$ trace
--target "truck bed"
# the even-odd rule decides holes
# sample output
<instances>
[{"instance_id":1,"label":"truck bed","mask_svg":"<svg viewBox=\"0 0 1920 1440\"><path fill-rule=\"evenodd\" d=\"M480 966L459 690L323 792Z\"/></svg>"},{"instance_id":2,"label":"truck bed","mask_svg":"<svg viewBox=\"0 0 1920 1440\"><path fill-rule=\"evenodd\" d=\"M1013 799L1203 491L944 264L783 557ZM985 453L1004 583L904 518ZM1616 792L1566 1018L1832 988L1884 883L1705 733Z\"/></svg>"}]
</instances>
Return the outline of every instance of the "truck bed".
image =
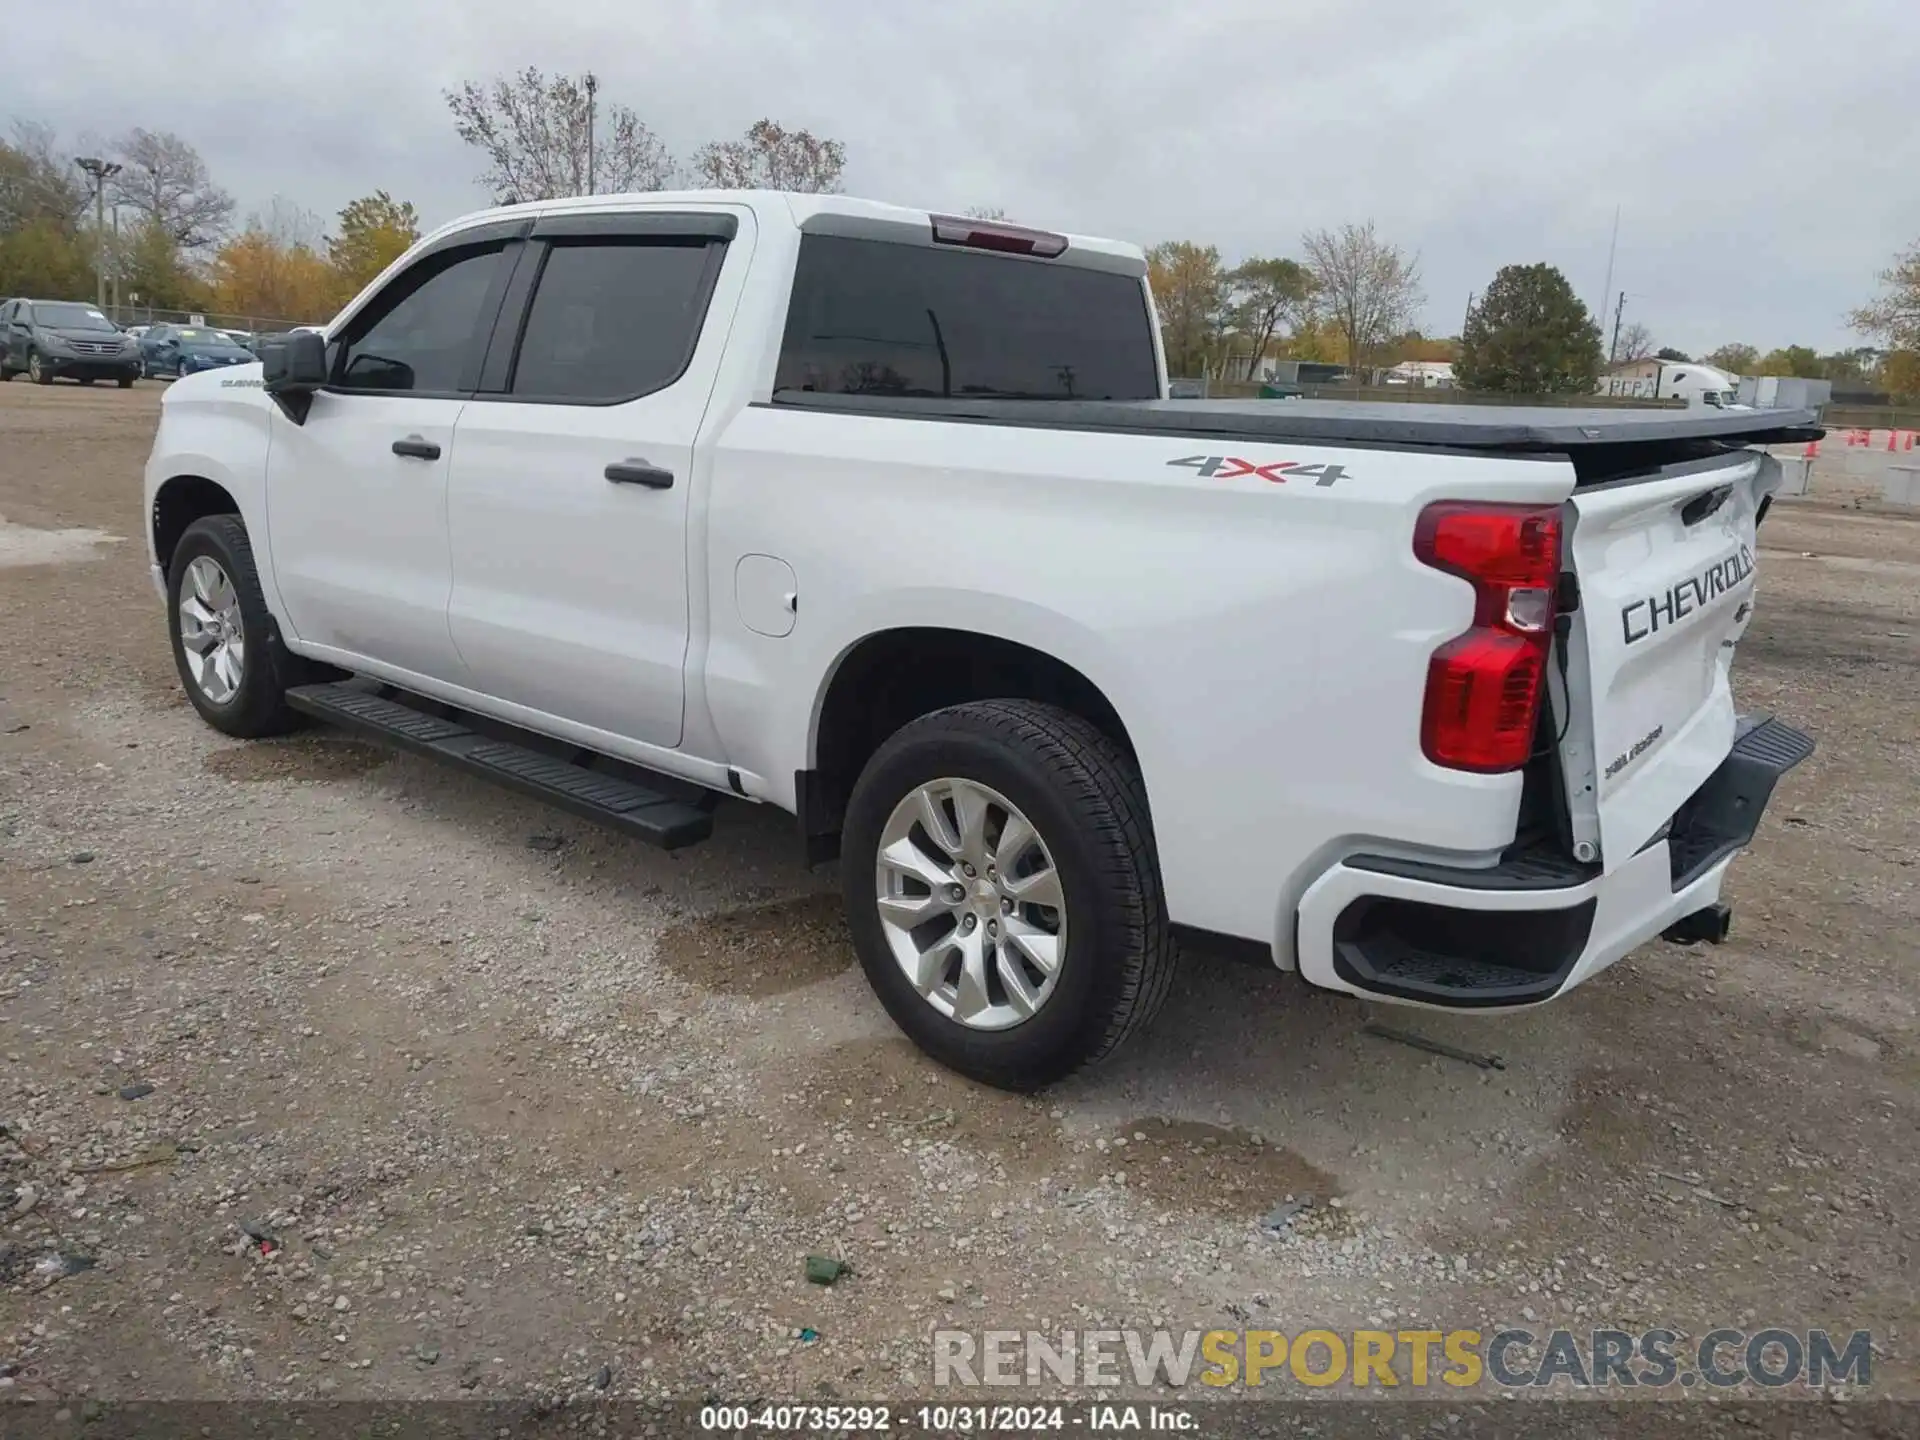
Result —
<instances>
[{"instance_id":1,"label":"truck bed","mask_svg":"<svg viewBox=\"0 0 1920 1440\"><path fill-rule=\"evenodd\" d=\"M1599 448L1717 442L1745 445L1794 442L1819 437L1816 413L1810 410L1760 410L1577 408L1309 400L1239 400L1087 401L829 394L781 389L773 396L776 405L831 411L1020 426L1338 446L1440 448L1456 450L1574 454Z\"/></svg>"}]
</instances>

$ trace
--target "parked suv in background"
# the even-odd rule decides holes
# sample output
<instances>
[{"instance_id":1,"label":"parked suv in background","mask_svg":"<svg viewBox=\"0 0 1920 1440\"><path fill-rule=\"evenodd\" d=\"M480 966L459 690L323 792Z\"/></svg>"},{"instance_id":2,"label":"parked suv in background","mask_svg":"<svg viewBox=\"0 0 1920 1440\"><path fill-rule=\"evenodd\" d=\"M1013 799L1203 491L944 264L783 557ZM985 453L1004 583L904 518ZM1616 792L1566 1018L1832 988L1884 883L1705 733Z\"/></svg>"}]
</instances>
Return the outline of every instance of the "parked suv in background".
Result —
<instances>
[{"instance_id":1,"label":"parked suv in background","mask_svg":"<svg viewBox=\"0 0 1920 1440\"><path fill-rule=\"evenodd\" d=\"M27 373L36 383L49 384L57 376L67 376L88 385L97 379L112 379L127 389L139 374L140 346L96 308L86 303L22 299L0 303L0 380L10 380L15 373Z\"/></svg>"},{"instance_id":2,"label":"parked suv in background","mask_svg":"<svg viewBox=\"0 0 1920 1440\"><path fill-rule=\"evenodd\" d=\"M141 373L148 377L172 376L176 378L199 370L251 363L256 357L224 331L202 326L184 326L162 323L151 326L142 336L139 343L142 364Z\"/></svg>"}]
</instances>

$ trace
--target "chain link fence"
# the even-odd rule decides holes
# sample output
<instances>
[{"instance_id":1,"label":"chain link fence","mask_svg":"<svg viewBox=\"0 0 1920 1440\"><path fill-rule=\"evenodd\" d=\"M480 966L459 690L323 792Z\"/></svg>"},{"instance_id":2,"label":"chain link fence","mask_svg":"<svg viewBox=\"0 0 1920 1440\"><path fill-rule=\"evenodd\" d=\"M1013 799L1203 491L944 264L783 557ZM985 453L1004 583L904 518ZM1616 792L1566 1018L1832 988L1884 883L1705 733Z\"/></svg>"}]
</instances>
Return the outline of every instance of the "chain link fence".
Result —
<instances>
[{"instance_id":1,"label":"chain link fence","mask_svg":"<svg viewBox=\"0 0 1920 1440\"><path fill-rule=\"evenodd\" d=\"M122 327L143 326L164 323L207 327L214 329L245 332L258 335L283 332L298 326L324 324L326 320L247 315L206 311L190 311L124 303L106 306L109 317Z\"/></svg>"}]
</instances>

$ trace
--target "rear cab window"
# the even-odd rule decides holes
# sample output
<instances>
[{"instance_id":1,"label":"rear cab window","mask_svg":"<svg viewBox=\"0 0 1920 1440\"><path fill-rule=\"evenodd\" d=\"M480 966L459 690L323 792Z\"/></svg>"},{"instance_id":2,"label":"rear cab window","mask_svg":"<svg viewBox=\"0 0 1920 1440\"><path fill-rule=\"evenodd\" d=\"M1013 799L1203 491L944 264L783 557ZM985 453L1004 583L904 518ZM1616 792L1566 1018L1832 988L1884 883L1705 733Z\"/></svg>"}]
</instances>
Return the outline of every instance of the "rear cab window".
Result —
<instances>
[{"instance_id":1,"label":"rear cab window","mask_svg":"<svg viewBox=\"0 0 1920 1440\"><path fill-rule=\"evenodd\" d=\"M918 397L1149 401L1160 394L1152 321L1140 279L1064 262L828 234L803 235L775 383L775 391Z\"/></svg>"}]
</instances>

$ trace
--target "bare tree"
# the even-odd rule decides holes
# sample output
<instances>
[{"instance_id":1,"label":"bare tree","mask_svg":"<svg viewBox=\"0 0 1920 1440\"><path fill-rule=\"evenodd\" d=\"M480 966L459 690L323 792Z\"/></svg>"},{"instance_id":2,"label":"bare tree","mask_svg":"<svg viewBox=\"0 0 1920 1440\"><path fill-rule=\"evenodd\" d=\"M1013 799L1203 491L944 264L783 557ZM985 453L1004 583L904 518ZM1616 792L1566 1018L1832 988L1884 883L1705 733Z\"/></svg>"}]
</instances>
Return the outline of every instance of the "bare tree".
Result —
<instances>
[{"instance_id":1,"label":"bare tree","mask_svg":"<svg viewBox=\"0 0 1920 1440\"><path fill-rule=\"evenodd\" d=\"M128 207L168 234L179 246L191 249L207 245L228 231L234 209L232 195L213 183L203 160L192 145L176 134L135 129L110 147L122 169L107 182L110 202Z\"/></svg>"},{"instance_id":2,"label":"bare tree","mask_svg":"<svg viewBox=\"0 0 1920 1440\"><path fill-rule=\"evenodd\" d=\"M55 134L49 127L29 122L14 122L12 143L0 142L0 233L36 221L51 221L64 228L77 224L88 208L90 193L79 181L70 162L59 157Z\"/></svg>"},{"instance_id":3,"label":"bare tree","mask_svg":"<svg viewBox=\"0 0 1920 1440\"><path fill-rule=\"evenodd\" d=\"M596 103L589 77L549 76L530 66L516 75L496 77L482 85L470 82L444 94L460 138L484 154L488 166L477 178L501 204L586 194L661 190L673 183L676 167L667 149L630 108L616 103Z\"/></svg>"},{"instance_id":4,"label":"bare tree","mask_svg":"<svg viewBox=\"0 0 1920 1440\"><path fill-rule=\"evenodd\" d=\"M283 249L304 248L318 253L326 246L325 223L320 215L280 195L274 195L265 209L249 213L246 230L263 235Z\"/></svg>"},{"instance_id":5,"label":"bare tree","mask_svg":"<svg viewBox=\"0 0 1920 1440\"><path fill-rule=\"evenodd\" d=\"M1270 342L1283 326L1291 330L1298 329L1310 316L1314 298L1314 282L1305 268L1290 258L1251 258L1226 275L1233 306L1235 327L1249 344L1247 379L1256 378Z\"/></svg>"},{"instance_id":6,"label":"bare tree","mask_svg":"<svg viewBox=\"0 0 1920 1440\"><path fill-rule=\"evenodd\" d=\"M770 189L806 193L838 192L847 154L842 142L814 136L806 130L789 131L768 118L753 123L742 140L710 142L695 155L693 168L698 182L706 187L729 189Z\"/></svg>"},{"instance_id":7,"label":"bare tree","mask_svg":"<svg viewBox=\"0 0 1920 1440\"><path fill-rule=\"evenodd\" d=\"M1347 224L1337 231L1309 230L1302 243L1320 306L1347 343L1349 367L1357 372L1372 352L1411 327L1424 299L1417 256L1410 257L1377 236L1371 220L1362 225Z\"/></svg>"},{"instance_id":8,"label":"bare tree","mask_svg":"<svg viewBox=\"0 0 1920 1440\"><path fill-rule=\"evenodd\" d=\"M1621 363L1640 360L1652 357L1657 349L1654 334L1647 326L1639 322L1632 322L1622 326L1612 347L1610 363Z\"/></svg>"}]
</instances>

